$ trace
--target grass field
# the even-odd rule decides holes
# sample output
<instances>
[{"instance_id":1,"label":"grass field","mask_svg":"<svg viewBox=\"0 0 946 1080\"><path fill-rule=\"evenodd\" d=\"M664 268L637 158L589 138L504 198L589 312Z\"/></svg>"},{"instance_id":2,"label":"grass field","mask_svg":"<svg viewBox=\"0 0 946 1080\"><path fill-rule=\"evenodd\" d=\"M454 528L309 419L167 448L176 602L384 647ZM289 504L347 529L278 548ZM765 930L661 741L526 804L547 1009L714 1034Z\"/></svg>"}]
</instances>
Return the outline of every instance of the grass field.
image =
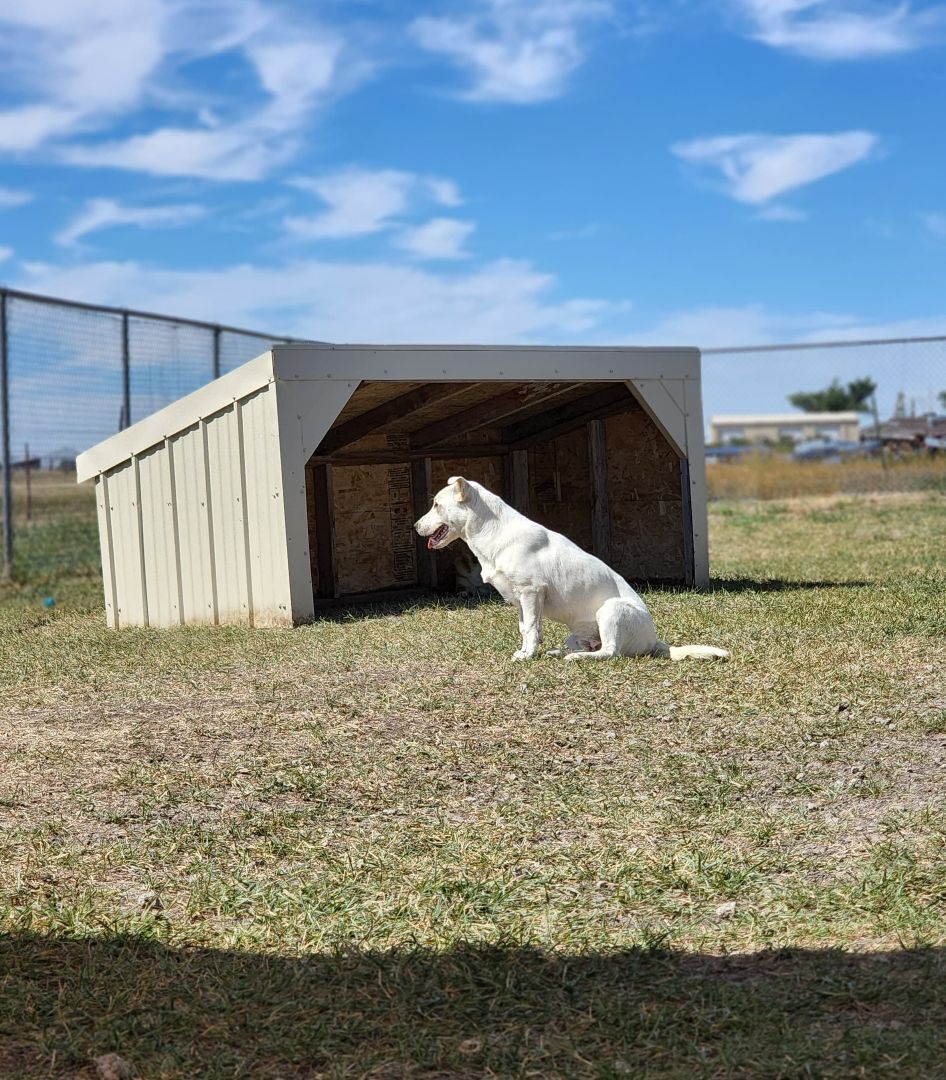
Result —
<instances>
[{"instance_id":1,"label":"grass field","mask_svg":"<svg viewBox=\"0 0 946 1080\"><path fill-rule=\"evenodd\" d=\"M879 492L907 492L930 491L946 493L946 454L931 456L909 452L899 457L888 454L886 458L855 458L841 462L815 461L797 462L781 454L751 454L740 459L710 464L708 471L708 482L712 497L719 499L739 499L744 498L771 499L817 495L856 494L867 495Z\"/></svg>"},{"instance_id":2,"label":"grass field","mask_svg":"<svg viewBox=\"0 0 946 1080\"><path fill-rule=\"evenodd\" d=\"M106 632L92 574L43 580L58 602L48 610L34 586L12 586L0 611L0 1077L94 1077L93 1057L116 1051L146 1077L942 1077L946 997L946 502L941 493L712 504L713 589L703 594L654 590L646 596L668 641L725 644L734 654L727 664L623 660L601 665L511 664L517 621L502 605L420 604L352 613L292 631L234 629Z\"/></svg>"}]
</instances>

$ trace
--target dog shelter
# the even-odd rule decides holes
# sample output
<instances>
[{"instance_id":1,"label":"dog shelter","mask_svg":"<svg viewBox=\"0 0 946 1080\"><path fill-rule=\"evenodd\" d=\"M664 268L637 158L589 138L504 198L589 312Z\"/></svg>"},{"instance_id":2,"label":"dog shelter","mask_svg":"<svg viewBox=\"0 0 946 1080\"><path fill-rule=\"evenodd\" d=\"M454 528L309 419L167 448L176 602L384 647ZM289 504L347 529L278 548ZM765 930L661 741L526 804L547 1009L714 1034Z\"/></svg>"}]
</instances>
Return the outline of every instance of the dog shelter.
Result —
<instances>
[{"instance_id":1,"label":"dog shelter","mask_svg":"<svg viewBox=\"0 0 946 1080\"><path fill-rule=\"evenodd\" d=\"M686 348L349 346L282 344L95 446L77 459L78 481L95 480L108 625L112 627L220 623L287 625L311 619L320 607L413 589L452 589L456 545L431 553L411 527L451 474L478 480L523 512L602 557L631 581L703 586L708 580L705 474L699 350Z\"/></svg>"}]
</instances>

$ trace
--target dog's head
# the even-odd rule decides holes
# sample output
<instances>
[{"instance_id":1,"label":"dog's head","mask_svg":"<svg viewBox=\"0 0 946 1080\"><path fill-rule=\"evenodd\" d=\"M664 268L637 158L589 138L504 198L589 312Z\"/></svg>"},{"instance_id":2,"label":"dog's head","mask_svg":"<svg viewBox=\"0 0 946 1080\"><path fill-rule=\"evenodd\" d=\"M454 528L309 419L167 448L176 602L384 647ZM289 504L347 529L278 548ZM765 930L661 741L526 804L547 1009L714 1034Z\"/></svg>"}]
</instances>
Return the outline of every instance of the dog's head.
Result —
<instances>
[{"instance_id":1,"label":"dog's head","mask_svg":"<svg viewBox=\"0 0 946 1080\"><path fill-rule=\"evenodd\" d=\"M432 550L446 547L457 539L465 535L465 530L471 514L471 501L475 499L476 493L473 485L462 477L450 477L447 485L435 495L431 509L414 524L418 534L428 538L427 547Z\"/></svg>"}]
</instances>

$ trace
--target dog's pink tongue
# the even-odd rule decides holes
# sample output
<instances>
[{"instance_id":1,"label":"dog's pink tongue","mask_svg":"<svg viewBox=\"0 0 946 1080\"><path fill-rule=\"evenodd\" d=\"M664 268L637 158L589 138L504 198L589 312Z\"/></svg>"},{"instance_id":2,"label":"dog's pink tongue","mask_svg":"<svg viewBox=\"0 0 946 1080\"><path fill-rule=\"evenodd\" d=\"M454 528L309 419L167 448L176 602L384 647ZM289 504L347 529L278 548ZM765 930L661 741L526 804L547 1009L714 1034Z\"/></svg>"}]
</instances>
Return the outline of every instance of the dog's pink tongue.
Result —
<instances>
[{"instance_id":1,"label":"dog's pink tongue","mask_svg":"<svg viewBox=\"0 0 946 1080\"><path fill-rule=\"evenodd\" d=\"M427 546L429 550L434 548L434 539L435 538L432 537L428 538Z\"/></svg>"}]
</instances>

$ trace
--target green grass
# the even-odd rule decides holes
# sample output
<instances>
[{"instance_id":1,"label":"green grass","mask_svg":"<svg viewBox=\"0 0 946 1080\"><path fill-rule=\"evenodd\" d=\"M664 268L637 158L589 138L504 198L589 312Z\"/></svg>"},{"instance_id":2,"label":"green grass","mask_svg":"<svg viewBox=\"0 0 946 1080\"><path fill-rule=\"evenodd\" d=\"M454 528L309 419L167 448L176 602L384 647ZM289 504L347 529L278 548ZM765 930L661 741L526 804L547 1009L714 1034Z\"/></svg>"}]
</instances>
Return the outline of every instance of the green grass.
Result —
<instances>
[{"instance_id":1,"label":"green grass","mask_svg":"<svg viewBox=\"0 0 946 1080\"><path fill-rule=\"evenodd\" d=\"M582 667L551 659L513 665L517 620L502 605L420 604L355 612L295 630L105 631L94 578L49 579L59 604L47 610L27 584L12 587L0 615L0 1076L94 1076L93 1057L117 1051L147 1077L941 1076L946 1003L946 499L920 495L715 504L712 512L713 590L703 594L652 590L647 598L668 641L723 644L734 652L729 664L627 660Z\"/></svg>"}]
</instances>

